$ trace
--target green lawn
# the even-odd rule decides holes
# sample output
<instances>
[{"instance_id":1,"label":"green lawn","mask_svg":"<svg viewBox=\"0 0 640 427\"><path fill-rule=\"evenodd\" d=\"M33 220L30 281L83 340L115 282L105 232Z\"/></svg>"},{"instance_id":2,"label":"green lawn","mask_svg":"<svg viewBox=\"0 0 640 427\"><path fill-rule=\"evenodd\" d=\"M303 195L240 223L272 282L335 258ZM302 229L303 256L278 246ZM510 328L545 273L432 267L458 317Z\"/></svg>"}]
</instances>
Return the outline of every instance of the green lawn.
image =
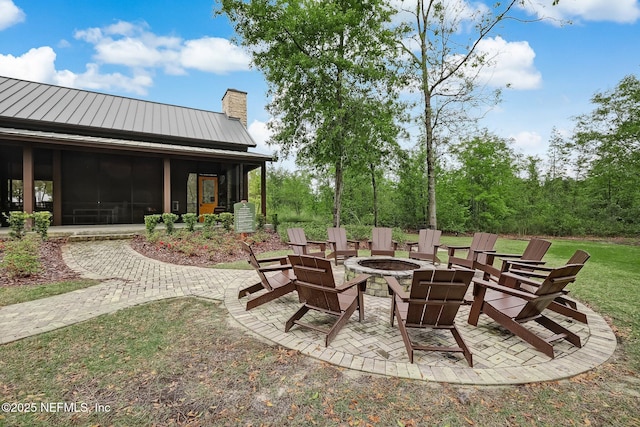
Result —
<instances>
[{"instance_id":1,"label":"green lawn","mask_svg":"<svg viewBox=\"0 0 640 427\"><path fill-rule=\"evenodd\" d=\"M0 401L28 403L75 402L87 404L92 410L81 412L0 413L0 426L171 425L212 426L225 425L362 425L382 426L463 425L617 425L640 426L640 339L640 246L588 241L555 239L545 259L550 265L561 265L579 248L592 254L570 292L612 321L620 342L613 359L596 369L568 380L511 387L467 387L374 376L340 369L259 340L227 321L228 316L219 304L191 298L174 299L131 308L62 329L0 346ZM499 238L496 249L501 252L522 252L528 241ZM470 242L470 238L443 237L444 244L460 245Z\"/></svg>"}]
</instances>

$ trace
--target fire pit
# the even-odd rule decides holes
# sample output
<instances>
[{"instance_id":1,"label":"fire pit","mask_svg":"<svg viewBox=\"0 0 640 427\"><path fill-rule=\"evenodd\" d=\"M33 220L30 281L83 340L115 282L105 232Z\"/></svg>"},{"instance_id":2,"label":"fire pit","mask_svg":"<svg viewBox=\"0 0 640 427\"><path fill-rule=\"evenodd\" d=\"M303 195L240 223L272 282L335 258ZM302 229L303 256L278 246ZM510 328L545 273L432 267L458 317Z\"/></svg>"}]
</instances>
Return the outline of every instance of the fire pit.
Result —
<instances>
[{"instance_id":1,"label":"fire pit","mask_svg":"<svg viewBox=\"0 0 640 427\"><path fill-rule=\"evenodd\" d=\"M367 284L366 294L383 297L389 297L387 283L383 276L390 276L395 277L404 288L408 289L411 283L413 271L419 269L432 269L435 267L430 263L419 260L412 260L389 257L355 257L347 259L344 263L345 271L345 282L355 277L359 274L370 274Z\"/></svg>"}]
</instances>

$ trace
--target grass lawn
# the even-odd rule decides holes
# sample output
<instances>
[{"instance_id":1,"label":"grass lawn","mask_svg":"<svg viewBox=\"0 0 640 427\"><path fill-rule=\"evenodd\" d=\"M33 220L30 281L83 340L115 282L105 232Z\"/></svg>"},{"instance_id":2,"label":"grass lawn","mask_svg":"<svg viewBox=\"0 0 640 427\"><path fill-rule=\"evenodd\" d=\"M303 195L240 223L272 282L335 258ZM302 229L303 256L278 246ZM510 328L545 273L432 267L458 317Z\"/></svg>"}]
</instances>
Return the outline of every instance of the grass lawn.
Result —
<instances>
[{"instance_id":1,"label":"grass lawn","mask_svg":"<svg viewBox=\"0 0 640 427\"><path fill-rule=\"evenodd\" d=\"M640 247L573 240L554 240L545 260L559 266L578 248L588 251L592 256L571 288L571 294L611 319L621 342L613 358L598 368L568 380L510 387L485 387L457 386L376 376L340 369L257 339L229 321L225 309L215 302L186 298L157 302L124 310L65 328L0 346L0 402L34 403L38 410L33 413L0 412L0 426L175 425L193 426L252 425L346 425L399 426L462 425L495 426L538 425L615 425L640 426L640 344ZM40 403L76 402L78 412L44 412ZM497 249L502 252L521 252L527 241L499 239ZM444 244L464 244L471 239L444 237Z\"/></svg>"}]
</instances>

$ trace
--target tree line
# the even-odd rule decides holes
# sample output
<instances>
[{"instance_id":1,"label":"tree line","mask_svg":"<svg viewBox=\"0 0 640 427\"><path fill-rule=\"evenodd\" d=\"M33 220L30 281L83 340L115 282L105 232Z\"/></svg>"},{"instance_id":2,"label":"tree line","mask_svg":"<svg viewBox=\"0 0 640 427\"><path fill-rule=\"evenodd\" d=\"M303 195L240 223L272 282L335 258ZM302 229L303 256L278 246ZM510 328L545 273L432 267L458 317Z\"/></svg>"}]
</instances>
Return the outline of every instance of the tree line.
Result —
<instances>
[{"instance_id":1,"label":"tree line","mask_svg":"<svg viewBox=\"0 0 640 427\"><path fill-rule=\"evenodd\" d=\"M498 233L565 236L585 235L608 236L637 236L640 232L640 106L640 79L631 75L622 79L614 89L592 96L593 110L576 118L573 133L568 136L554 130L545 156L524 156L516 151L510 141L485 131L450 146L447 155L438 157L436 172L437 215L440 229L447 232L489 231ZM345 173L342 212L343 223L374 225L416 229L428 226L428 212L423 202L426 196L428 178L425 168L425 149L419 146L412 150L395 150L386 157L385 168L377 168L374 173L361 169L350 169ZM311 169L292 171L272 167L267 174L267 211L285 220L314 220L330 221L333 204L333 187L330 173L319 174ZM250 180L253 194L258 194L259 177ZM377 186L376 198L372 181Z\"/></svg>"},{"instance_id":2,"label":"tree line","mask_svg":"<svg viewBox=\"0 0 640 427\"><path fill-rule=\"evenodd\" d=\"M500 90L489 90L481 81L482 71L493 66L496 58L477 47L503 23L521 24L538 22L527 11L537 0L511 0L475 7L464 1L422 0L299 0L218 0L215 13L227 17L236 34L233 41L250 52L253 66L263 73L268 89L271 137L268 143L277 148L276 155L294 155L301 172L269 171L268 176L269 212L330 215L332 224L351 223L395 225L408 228L429 227L455 232L477 230L533 234L637 234L638 203L637 176L638 172L637 77L626 78L610 93L595 94L596 110L578 119L573 136L565 136L555 131L546 160L517 154L507 140L475 128L483 111L500 101ZM415 149L403 149L399 143L410 131L414 130Z\"/></svg>"}]
</instances>

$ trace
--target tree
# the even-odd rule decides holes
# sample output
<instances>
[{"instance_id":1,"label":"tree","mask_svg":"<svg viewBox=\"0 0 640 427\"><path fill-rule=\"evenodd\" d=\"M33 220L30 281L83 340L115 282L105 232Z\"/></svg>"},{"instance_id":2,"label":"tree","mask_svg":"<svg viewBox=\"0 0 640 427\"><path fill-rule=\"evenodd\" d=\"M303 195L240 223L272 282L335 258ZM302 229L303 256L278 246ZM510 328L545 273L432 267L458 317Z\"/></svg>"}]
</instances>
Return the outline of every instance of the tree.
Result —
<instances>
[{"instance_id":1,"label":"tree","mask_svg":"<svg viewBox=\"0 0 640 427\"><path fill-rule=\"evenodd\" d=\"M469 211L469 222L468 227L474 231L483 230L496 232L502 229L504 223L513 213L511 202L513 189L516 188L518 170L513 151L504 140L498 137L485 133L484 135L462 142L455 147L454 151L461 166L457 171L460 178L457 189L464 198L467 207Z\"/></svg>"},{"instance_id":2,"label":"tree","mask_svg":"<svg viewBox=\"0 0 640 427\"><path fill-rule=\"evenodd\" d=\"M339 226L344 172L363 151L362 144L376 144L360 133L361 129L376 127L380 122L362 122L363 117L359 113L382 94L388 99L396 99L395 78L389 65L395 56L395 34L387 27L393 12L385 0L338 0L289 2L282 0L220 0L221 10L230 20L239 37L237 41L251 50L254 65L263 72L268 85L268 94L272 99L267 107L273 118L271 125L273 135L270 142L279 146L283 156L296 152L298 161L324 171L330 166L334 171L334 224Z\"/></svg>"},{"instance_id":3,"label":"tree","mask_svg":"<svg viewBox=\"0 0 640 427\"><path fill-rule=\"evenodd\" d=\"M410 38L402 40L401 45L408 59L407 69L414 80L414 85L421 98L421 124L426 154L428 227L437 229L436 198L436 156L438 142L448 127L449 131L473 120L468 110L484 101L497 102L499 93L490 101L486 94L478 91L477 79L482 68L490 62L490 58L485 54L480 53L478 47L481 41L489 36L498 23L508 18L515 6L528 0L513 0L495 3L494 7L470 5L463 1L425 0L401 0L403 12L410 15L401 32L411 34ZM461 40L462 26L468 31L468 38Z\"/></svg>"},{"instance_id":4,"label":"tree","mask_svg":"<svg viewBox=\"0 0 640 427\"><path fill-rule=\"evenodd\" d=\"M590 192L591 210L595 215L594 220L601 224L612 224L618 223L638 226L640 213L640 191L637 183L640 181L640 80L634 76L625 76L612 91L595 94L591 102L597 106L591 113L577 117L576 131L573 139L578 155L578 165L585 173L585 181Z\"/></svg>"}]
</instances>

